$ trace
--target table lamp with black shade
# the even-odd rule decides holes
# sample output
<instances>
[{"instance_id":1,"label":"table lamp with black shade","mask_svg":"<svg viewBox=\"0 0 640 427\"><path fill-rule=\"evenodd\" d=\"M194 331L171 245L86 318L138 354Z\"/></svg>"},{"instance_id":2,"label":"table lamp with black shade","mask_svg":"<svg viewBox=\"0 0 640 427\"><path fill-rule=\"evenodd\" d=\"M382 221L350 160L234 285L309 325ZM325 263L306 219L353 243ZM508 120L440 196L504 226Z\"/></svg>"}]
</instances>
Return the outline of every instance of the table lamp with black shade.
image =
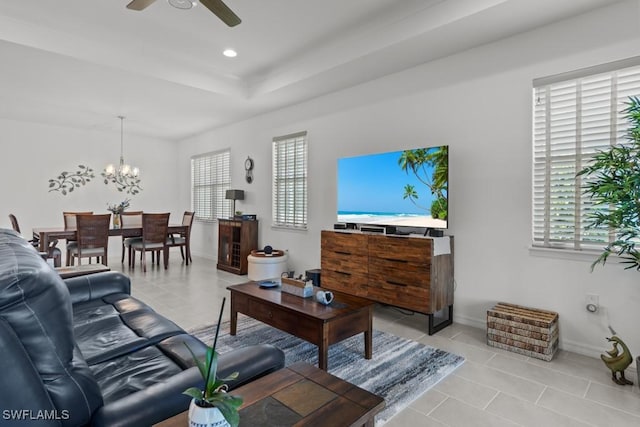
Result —
<instances>
[{"instance_id":1,"label":"table lamp with black shade","mask_svg":"<svg viewBox=\"0 0 640 427\"><path fill-rule=\"evenodd\" d=\"M229 189L231 190L226 190L225 197L225 199L229 200L233 200L233 208L231 218L235 217L235 211L236 213L235 206L236 200L244 200L244 190L234 189Z\"/></svg>"}]
</instances>

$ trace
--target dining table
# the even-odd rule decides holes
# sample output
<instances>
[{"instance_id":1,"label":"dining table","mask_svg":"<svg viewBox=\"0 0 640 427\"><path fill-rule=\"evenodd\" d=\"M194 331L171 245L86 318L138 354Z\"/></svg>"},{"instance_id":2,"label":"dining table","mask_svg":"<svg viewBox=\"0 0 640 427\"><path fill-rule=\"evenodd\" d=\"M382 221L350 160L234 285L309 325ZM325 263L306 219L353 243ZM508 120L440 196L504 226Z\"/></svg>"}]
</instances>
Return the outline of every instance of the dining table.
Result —
<instances>
[{"instance_id":1,"label":"dining table","mask_svg":"<svg viewBox=\"0 0 640 427\"><path fill-rule=\"evenodd\" d=\"M56 227L37 227L32 230L34 239L39 239L39 250L44 252L48 248L49 242L56 239L73 240L77 240L76 229L74 228ZM125 233L127 237L138 236L142 236L142 226L137 227L129 227L109 228L109 236L121 236ZM188 225L178 224L168 224L168 234L177 233L184 233L188 236Z\"/></svg>"}]
</instances>

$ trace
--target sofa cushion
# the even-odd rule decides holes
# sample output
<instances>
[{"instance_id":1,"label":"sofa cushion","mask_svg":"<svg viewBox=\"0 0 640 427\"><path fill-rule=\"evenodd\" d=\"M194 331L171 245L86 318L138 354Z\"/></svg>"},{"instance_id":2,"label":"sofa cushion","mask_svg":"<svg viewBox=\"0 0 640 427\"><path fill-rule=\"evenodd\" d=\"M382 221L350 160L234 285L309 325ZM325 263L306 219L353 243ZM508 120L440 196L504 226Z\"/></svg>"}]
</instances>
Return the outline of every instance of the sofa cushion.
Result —
<instances>
[{"instance_id":1,"label":"sofa cushion","mask_svg":"<svg viewBox=\"0 0 640 427\"><path fill-rule=\"evenodd\" d=\"M126 325L140 336L144 337L154 344L164 339L185 332L178 325L149 308L148 310L143 310L121 314L121 318Z\"/></svg>"},{"instance_id":2,"label":"sofa cushion","mask_svg":"<svg viewBox=\"0 0 640 427\"><path fill-rule=\"evenodd\" d=\"M184 370L155 347L151 346L130 353L92 366L91 369L102 391L105 404L109 403L136 392L147 389L151 385L162 382L167 378L179 373Z\"/></svg>"},{"instance_id":3,"label":"sofa cushion","mask_svg":"<svg viewBox=\"0 0 640 427\"><path fill-rule=\"evenodd\" d=\"M125 294L114 294L99 299L81 302L74 305L74 330L77 342L88 364L92 365L116 358L141 348L153 345L168 337L185 332L173 322L158 314L150 307L135 298Z\"/></svg>"},{"instance_id":4,"label":"sofa cushion","mask_svg":"<svg viewBox=\"0 0 640 427\"><path fill-rule=\"evenodd\" d=\"M190 335L183 333L163 340L157 344L158 348L162 351L176 363L184 369L187 369L196 365L191 352L197 357L202 360L205 360L207 348L200 340Z\"/></svg>"},{"instance_id":5,"label":"sofa cushion","mask_svg":"<svg viewBox=\"0 0 640 427\"><path fill-rule=\"evenodd\" d=\"M139 336L126 325L118 315L101 318L94 321L76 325L74 329L77 343L85 359L89 365L103 362L110 359L115 358L149 345L148 339Z\"/></svg>"},{"instance_id":6,"label":"sofa cushion","mask_svg":"<svg viewBox=\"0 0 640 427\"><path fill-rule=\"evenodd\" d=\"M122 293L115 293L106 296L102 298L102 302L112 305L117 309L119 313L127 313L142 310L150 307L145 303L128 294ZM74 308L75 311L75 305Z\"/></svg>"},{"instance_id":7,"label":"sofa cushion","mask_svg":"<svg viewBox=\"0 0 640 427\"><path fill-rule=\"evenodd\" d=\"M150 310L149 306L137 299L127 294L121 293L115 293L101 298L77 303L73 305L73 321L75 325L94 321L106 317L142 310Z\"/></svg>"},{"instance_id":8,"label":"sofa cushion","mask_svg":"<svg viewBox=\"0 0 640 427\"><path fill-rule=\"evenodd\" d=\"M106 304L101 300L94 300L84 303L76 304L73 308L73 321L74 327L98 321L107 317L114 317L119 316L119 311L112 305Z\"/></svg>"}]
</instances>

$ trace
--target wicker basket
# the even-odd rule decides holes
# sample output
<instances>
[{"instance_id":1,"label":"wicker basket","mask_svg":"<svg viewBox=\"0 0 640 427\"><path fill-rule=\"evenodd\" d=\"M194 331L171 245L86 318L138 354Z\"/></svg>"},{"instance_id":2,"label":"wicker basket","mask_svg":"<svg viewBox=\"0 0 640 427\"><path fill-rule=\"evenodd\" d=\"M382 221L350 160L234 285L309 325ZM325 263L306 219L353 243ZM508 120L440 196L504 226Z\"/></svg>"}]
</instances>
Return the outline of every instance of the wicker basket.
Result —
<instances>
[{"instance_id":1,"label":"wicker basket","mask_svg":"<svg viewBox=\"0 0 640 427\"><path fill-rule=\"evenodd\" d=\"M558 313L500 302L487 312L487 345L495 347L547 361L552 359L558 348L559 331L558 326Z\"/></svg>"}]
</instances>

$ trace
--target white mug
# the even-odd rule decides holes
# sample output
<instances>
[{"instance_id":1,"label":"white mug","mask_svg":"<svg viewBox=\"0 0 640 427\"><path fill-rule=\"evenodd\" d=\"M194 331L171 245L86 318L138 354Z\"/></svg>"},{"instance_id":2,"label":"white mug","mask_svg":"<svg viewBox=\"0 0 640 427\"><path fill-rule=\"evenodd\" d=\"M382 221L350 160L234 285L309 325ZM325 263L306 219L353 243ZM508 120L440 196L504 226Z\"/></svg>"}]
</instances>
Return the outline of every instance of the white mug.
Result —
<instances>
[{"instance_id":1,"label":"white mug","mask_svg":"<svg viewBox=\"0 0 640 427\"><path fill-rule=\"evenodd\" d=\"M333 301L334 297L333 293L329 291L321 291L321 290L316 293L316 300L320 303L326 305L328 305Z\"/></svg>"}]
</instances>

